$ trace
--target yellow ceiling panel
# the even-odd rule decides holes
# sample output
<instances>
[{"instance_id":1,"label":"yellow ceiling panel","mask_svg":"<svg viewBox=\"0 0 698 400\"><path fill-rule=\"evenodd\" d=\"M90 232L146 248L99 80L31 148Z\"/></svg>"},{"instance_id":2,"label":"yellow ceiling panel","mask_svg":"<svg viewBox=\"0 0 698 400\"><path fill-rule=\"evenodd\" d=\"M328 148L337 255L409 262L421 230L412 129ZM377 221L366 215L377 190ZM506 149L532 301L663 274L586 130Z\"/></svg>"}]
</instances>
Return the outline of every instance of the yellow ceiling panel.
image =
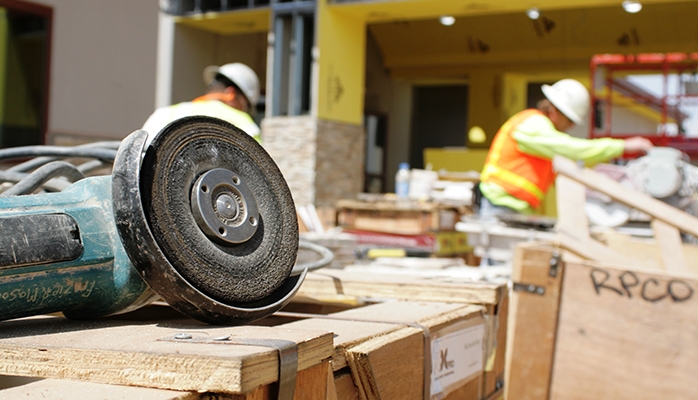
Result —
<instances>
[{"instance_id":1,"label":"yellow ceiling panel","mask_svg":"<svg viewBox=\"0 0 698 400\"><path fill-rule=\"evenodd\" d=\"M695 51L698 40L695 22L680 23L686 15L698 15L698 1L686 2L647 3L639 14L628 14L618 5L613 6L572 9L542 10L539 20L531 20L522 12L484 15L458 16L452 26L442 26L437 18L395 21L368 24L368 30L380 48L385 66L392 71L420 68L465 66L524 63L537 64L545 62L587 62L594 53L684 52Z\"/></svg>"},{"instance_id":2,"label":"yellow ceiling panel","mask_svg":"<svg viewBox=\"0 0 698 400\"><path fill-rule=\"evenodd\" d=\"M228 35L248 33L265 32L269 31L270 27L270 12L269 8L255 8L257 9L222 12L212 12L191 16L181 17L177 17L176 22L179 24L223 35Z\"/></svg>"},{"instance_id":3,"label":"yellow ceiling panel","mask_svg":"<svg viewBox=\"0 0 698 400\"><path fill-rule=\"evenodd\" d=\"M475 15L498 14L517 12L522 12L534 6L543 11L548 10L574 9L612 6L620 8L622 0L498 0L494 1L482 0L467 1L461 0L386 0L382 1L357 1L339 2L331 5L333 11L345 13L364 20L370 23L391 21L430 18L446 15L462 16ZM643 5L654 4L660 4L679 1L692 2L696 0L642 0Z\"/></svg>"}]
</instances>

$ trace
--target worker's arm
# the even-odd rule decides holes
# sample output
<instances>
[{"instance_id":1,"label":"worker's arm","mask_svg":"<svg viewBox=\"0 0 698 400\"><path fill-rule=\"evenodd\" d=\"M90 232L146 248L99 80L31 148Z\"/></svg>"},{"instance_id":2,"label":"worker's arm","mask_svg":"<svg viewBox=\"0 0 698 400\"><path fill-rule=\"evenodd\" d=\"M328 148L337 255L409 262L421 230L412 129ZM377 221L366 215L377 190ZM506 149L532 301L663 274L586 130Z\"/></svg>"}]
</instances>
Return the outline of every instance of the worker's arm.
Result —
<instances>
[{"instance_id":1,"label":"worker's arm","mask_svg":"<svg viewBox=\"0 0 698 400\"><path fill-rule=\"evenodd\" d=\"M588 166L614 158L622 155L624 151L624 141L619 139L604 138L591 140L572 137L565 133L557 131L549 119L541 115L536 115L528 118L518 126L513 135L519 146L520 150L527 154L550 159L555 155L560 155L575 160L582 160Z\"/></svg>"}]
</instances>

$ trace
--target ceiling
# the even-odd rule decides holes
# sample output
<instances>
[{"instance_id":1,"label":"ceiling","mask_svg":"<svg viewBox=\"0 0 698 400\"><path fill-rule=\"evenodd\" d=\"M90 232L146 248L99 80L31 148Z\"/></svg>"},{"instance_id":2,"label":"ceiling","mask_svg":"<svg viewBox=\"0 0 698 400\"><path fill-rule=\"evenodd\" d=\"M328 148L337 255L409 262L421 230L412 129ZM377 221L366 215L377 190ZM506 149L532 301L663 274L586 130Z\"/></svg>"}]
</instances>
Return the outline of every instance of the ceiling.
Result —
<instances>
[{"instance_id":1,"label":"ceiling","mask_svg":"<svg viewBox=\"0 0 698 400\"><path fill-rule=\"evenodd\" d=\"M449 0L334 0L333 10L362 19L369 23L373 23L400 20L420 19L426 17L436 17L446 14L458 16L487 15L522 12L534 6L543 11L605 7L616 7L620 9L622 0L503 0L489 1L485 0L475 1ZM695 2L695 0L641 0L643 5L662 4L681 2Z\"/></svg>"},{"instance_id":2,"label":"ceiling","mask_svg":"<svg viewBox=\"0 0 698 400\"><path fill-rule=\"evenodd\" d=\"M457 16L453 26L442 26L436 18L370 23L367 28L381 50L385 67L394 72L401 69L473 65L575 61L587 62L593 54L610 52L615 53L660 52L680 51L689 52L698 50L698 19L685 17L689 15L698 15L698 2L665 2L646 3L638 14L627 14L615 1L613 6L542 10L538 20L530 20L522 10L515 13ZM500 1L507 4L535 4L531 2ZM570 0L554 2L559 5L563 3L575 3ZM608 1L597 1L597 3L611 3Z\"/></svg>"}]
</instances>

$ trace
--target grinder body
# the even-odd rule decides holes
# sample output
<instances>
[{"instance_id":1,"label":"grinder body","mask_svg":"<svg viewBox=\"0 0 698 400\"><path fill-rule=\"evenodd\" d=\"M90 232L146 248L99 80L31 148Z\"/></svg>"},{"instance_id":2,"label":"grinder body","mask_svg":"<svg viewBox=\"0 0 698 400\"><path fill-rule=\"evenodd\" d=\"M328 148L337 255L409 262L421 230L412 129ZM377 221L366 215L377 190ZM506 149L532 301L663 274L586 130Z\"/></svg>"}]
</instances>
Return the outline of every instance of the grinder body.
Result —
<instances>
[{"instance_id":1,"label":"grinder body","mask_svg":"<svg viewBox=\"0 0 698 400\"><path fill-rule=\"evenodd\" d=\"M114 222L111 198L111 176L99 176L82 179L61 192L0 198L0 320L47 313L62 312L68 316L78 318L100 317L137 308L153 300L156 296L139 275L126 254Z\"/></svg>"}]
</instances>

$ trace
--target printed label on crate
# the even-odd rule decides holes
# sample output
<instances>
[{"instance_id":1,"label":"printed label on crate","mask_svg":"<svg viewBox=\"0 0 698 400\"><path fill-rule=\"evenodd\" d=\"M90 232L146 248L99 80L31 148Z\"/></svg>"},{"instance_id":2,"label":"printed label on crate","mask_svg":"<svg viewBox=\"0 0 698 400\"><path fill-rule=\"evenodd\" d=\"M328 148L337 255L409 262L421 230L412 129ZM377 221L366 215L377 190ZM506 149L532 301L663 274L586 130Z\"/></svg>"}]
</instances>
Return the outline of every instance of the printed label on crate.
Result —
<instances>
[{"instance_id":1,"label":"printed label on crate","mask_svg":"<svg viewBox=\"0 0 698 400\"><path fill-rule=\"evenodd\" d=\"M475 377L483 371L484 360L483 353L483 345L485 333L485 325L481 323L473 326L470 322L465 321L453 325L445 332L441 331L432 337L431 346L432 367L431 376L431 399L438 399L443 398Z\"/></svg>"}]
</instances>

